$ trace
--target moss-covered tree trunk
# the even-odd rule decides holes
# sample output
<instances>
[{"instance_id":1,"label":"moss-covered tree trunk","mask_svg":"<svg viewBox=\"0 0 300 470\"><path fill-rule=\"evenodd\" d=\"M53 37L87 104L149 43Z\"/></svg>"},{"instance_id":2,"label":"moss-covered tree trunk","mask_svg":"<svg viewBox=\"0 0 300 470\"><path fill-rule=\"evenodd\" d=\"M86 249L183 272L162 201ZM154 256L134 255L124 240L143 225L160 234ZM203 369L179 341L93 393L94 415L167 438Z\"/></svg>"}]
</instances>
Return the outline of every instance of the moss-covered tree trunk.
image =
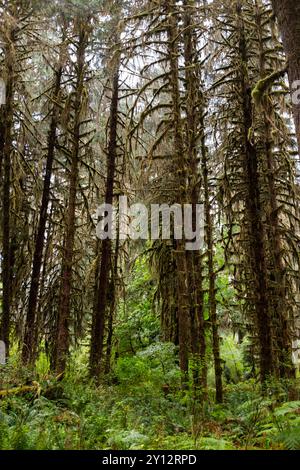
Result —
<instances>
[{"instance_id":1,"label":"moss-covered tree trunk","mask_svg":"<svg viewBox=\"0 0 300 470\"><path fill-rule=\"evenodd\" d=\"M99 266L99 273L97 277L96 294L92 325L90 353L90 372L91 376L98 378L101 372L103 356L105 325L107 309L109 302L108 296L109 280L111 268L111 240L108 237L101 242L101 258ZM113 59L112 70L112 93L110 111L109 132L107 154L107 173L106 184L105 203L109 205L113 204L116 165L118 141L118 117L119 95L119 80L120 54L117 50Z\"/></svg>"},{"instance_id":2,"label":"moss-covered tree trunk","mask_svg":"<svg viewBox=\"0 0 300 470\"><path fill-rule=\"evenodd\" d=\"M289 303L286 270L284 260L283 232L280 225L278 198L279 194L277 170L278 166L274 153L275 146L272 125L274 118L273 101L267 96L262 96L258 116L260 135L258 139L258 149L262 163L263 176L266 180L265 203L264 211L266 215L266 231L269 256L268 266L269 274L269 289L268 293L273 314L272 319L274 334L273 342L274 348L274 358L276 358L276 371L281 378L295 378L295 370L292 361L292 341L289 315L291 311ZM258 2L256 11L255 20L257 35L258 50L259 54L258 59L260 79L264 79L268 76L267 65L267 58L268 48L265 39L263 19L264 10L263 4ZM280 141L279 147L285 144Z\"/></svg>"},{"instance_id":3,"label":"moss-covered tree trunk","mask_svg":"<svg viewBox=\"0 0 300 470\"><path fill-rule=\"evenodd\" d=\"M53 105L51 121L48 136L48 142L46 164L39 218L37 232L35 242L30 286L24 338L22 353L22 358L24 363L32 363L35 358L36 347L35 340L38 336L36 330L36 314L40 281L40 276L43 257L46 224L48 215L48 209L50 198L50 192L52 172L55 153L59 115L59 99L63 69L62 65L59 66L55 74L55 81L53 95ZM62 57L60 57L60 65L62 63Z\"/></svg>"},{"instance_id":4,"label":"moss-covered tree trunk","mask_svg":"<svg viewBox=\"0 0 300 470\"><path fill-rule=\"evenodd\" d=\"M187 169L186 155L183 141L184 131L181 118L181 102L179 84L179 66L178 61L179 53L178 42L179 34L177 23L178 20L176 10L175 2L167 0L165 4L168 17L167 31L168 37L168 55L170 67L170 76L169 74L172 105L173 138L174 142L174 167L176 171L176 178L178 186L178 196L177 201L182 207L187 201L186 185ZM176 248L175 252L176 266L177 271L176 275L178 307L178 328L179 350L179 359L182 376L183 385L185 386L188 379L190 340L190 314L189 309L190 305L188 287L187 262L185 242L184 238L176 241Z\"/></svg>"},{"instance_id":5,"label":"moss-covered tree trunk","mask_svg":"<svg viewBox=\"0 0 300 470\"><path fill-rule=\"evenodd\" d=\"M119 221L116 228L117 234L115 245L115 248L113 256L113 264L111 272L111 277L109 291L110 291L109 302L109 313L108 317L106 349L105 370L105 374L109 374L111 367L111 359L113 343L114 323L115 315L117 290L118 282L118 268L119 258L120 244Z\"/></svg>"},{"instance_id":6,"label":"moss-covered tree trunk","mask_svg":"<svg viewBox=\"0 0 300 470\"><path fill-rule=\"evenodd\" d=\"M197 216L197 205L200 201L200 169L198 164L199 158L198 150L199 138L201 134L205 134L204 123L200 119L202 111L201 107L204 105L201 93L201 84L197 50L197 38L195 32L195 4L194 0L186 0L183 2L184 12L184 27L183 31L184 53L185 77L185 98L186 116L185 141L187 157L187 170L188 186L187 190L189 202L192 204L192 222L194 232L200 228L196 226ZM195 251L187 252L187 262L190 305L191 333L191 350L194 360L193 371L195 391L200 391L200 398L205 398L207 393L207 366L204 309L203 270L201 254L202 246L199 246Z\"/></svg>"},{"instance_id":7,"label":"moss-covered tree trunk","mask_svg":"<svg viewBox=\"0 0 300 470\"><path fill-rule=\"evenodd\" d=\"M57 317L56 335L55 340L53 364L57 372L61 373L65 370L70 338L70 316L73 262L74 254L74 247L76 227L76 204L78 184L80 158L81 138L82 114L84 104L85 58L88 41L88 24L77 17L78 39L76 55L76 74L73 109L74 111L74 117L72 125L72 136L71 165L69 179L68 201L66 210L64 242L61 279L59 303Z\"/></svg>"},{"instance_id":8,"label":"moss-covered tree trunk","mask_svg":"<svg viewBox=\"0 0 300 470\"><path fill-rule=\"evenodd\" d=\"M10 201L11 179L11 160L13 148L12 136L13 128L14 104L14 94L16 75L16 56L15 52L16 34L12 24L10 24L6 33L7 42L4 51L5 56L4 61L4 65L6 76L6 100L3 106L2 115L3 121L1 127L2 135L0 141L0 159L3 165L2 178L2 256L1 265L2 263L2 288L3 292L2 299L2 315L0 333L0 339L5 342L7 355L9 352L9 341L11 314L11 232L11 206Z\"/></svg>"},{"instance_id":9,"label":"moss-covered tree trunk","mask_svg":"<svg viewBox=\"0 0 300 470\"><path fill-rule=\"evenodd\" d=\"M261 379L263 385L274 372L274 359L272 343L272 336L270 304L268 294L268 278L265 239L265 231L262 219L263 209L261 204L260 181L259 174L257 149L251 140L251 132L253 124L253 114L251 94L251 85L249 79L247 67L248 61L248 53L242 12L241 1L236 2L237 26L239 34L239 45L240 63L238 76L242 110L243 121L242 126L243 140L244 172L246 184L245 202L247 217L249 245L249 257L251 265L251 270L253 282L253 301L255 312L259 346L259 355Z\"/></svg>"},{"instance_id":10,"label":"moss-covered tree trunk","mask_svg":"<svg viewBox=\"0 0 300 470\"><path fill-rule=\"evenodd\" d=\"M205 229L207 249L209 285L208 297L209 309L209 315L212 332L212 344L214 363L216 394L216 403L223 403L222 365L220 351L220 341L218 327L216 291L216 277L214 263L214 245L213 222L212 211L210 199L209 174L207 156L207 149L204 134L202 137L202 169L204 193L205 221Z\"/></svg>"}]
</instances>

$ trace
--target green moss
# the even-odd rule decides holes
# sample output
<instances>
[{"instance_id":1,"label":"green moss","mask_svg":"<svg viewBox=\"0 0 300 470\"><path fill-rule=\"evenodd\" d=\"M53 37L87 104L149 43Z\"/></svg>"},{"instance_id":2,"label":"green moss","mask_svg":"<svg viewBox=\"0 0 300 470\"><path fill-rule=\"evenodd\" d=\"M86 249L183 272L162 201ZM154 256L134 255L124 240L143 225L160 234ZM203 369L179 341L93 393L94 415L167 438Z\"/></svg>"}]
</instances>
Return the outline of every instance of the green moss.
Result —
<instances>
[{"instance_id":1,"label":"green moss","mask_svg":"<svg viewBox=\"0 0 300 470\"><path fill-rule=\"evenodd\" d=\"M260 105L263 98L263 97L273 84L286 73L287 69L286 66L285 68L274 72L263 79L259 80L253 89L251 94L254 102L256 105Z\"/></svg>"}]
</instances>

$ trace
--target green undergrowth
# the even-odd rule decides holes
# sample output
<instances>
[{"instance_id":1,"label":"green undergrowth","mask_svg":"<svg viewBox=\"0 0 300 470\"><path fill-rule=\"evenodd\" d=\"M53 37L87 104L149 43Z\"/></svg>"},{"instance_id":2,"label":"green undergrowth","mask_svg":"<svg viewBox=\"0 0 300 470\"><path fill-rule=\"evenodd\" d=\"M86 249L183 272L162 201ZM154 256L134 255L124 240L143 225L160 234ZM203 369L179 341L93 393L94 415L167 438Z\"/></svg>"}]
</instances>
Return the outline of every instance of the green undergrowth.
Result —
<instances>
[{"instance_id":1,"label":"green undergrowth","mask_svg":"<svg viewBox=\"0 0 300 470\"><path fill-rule=\"evenodd\" d=\"M87 353L83 348L80 354L73 354L72 365L63 381L59 382L49 374L47 361L44 355L40 357L34 372L19 367L15 359L0 369L0 380L1 390L36 381L40 385L37 391L19 396L12 396L0 399L0 449L51 449L111 449L118 450L139 449L222 450L263 449L300 449L300 401L288 401L286 383L270 383L264 398L255 379L225 385L225 403L215 405L211 386L208 400L202 407L194 400L192 390L181 391L179 374L174 347L170 344L156 343L133 356L126 356L119 358L113 372L100 387L88 379L85 366Z\"/></svg>"}]
</instances>

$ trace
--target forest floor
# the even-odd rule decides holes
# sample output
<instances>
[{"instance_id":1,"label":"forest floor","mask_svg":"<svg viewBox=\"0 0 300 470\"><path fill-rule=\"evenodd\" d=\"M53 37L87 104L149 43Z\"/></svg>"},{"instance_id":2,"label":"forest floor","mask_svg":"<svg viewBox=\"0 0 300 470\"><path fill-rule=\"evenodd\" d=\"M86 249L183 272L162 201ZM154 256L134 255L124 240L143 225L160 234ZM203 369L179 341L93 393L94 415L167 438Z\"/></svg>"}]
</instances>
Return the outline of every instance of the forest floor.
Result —
<instances>
[{"instance_id":1,"label":"forest floor","mask_svg":"<svg viewBox=\"0 0 300 470\"><path fill-rule=\"evenodd\" d=\"M259 386L253 379L233 384L227 384L225 388L225 399L223 404L214 404L212 392L204 406L197 405L192 392L182 392L179 386L177 369L167 371L154 359L144 356L128 357L119 362L109 383L97 387L87 379L84 357L77 354L64 380L60 381L54 376L49 375L47 361L43 355L39 360L34 373L20 367L12 359L7 366L0 366L0 389L12 392L7 396L0 396L0 449L25 449L52 450L61 449L134 450L139 449L164 450L220 450L269 449L273 450L300 449L300 401L288 401L285 384L272 384L266 397L261 396ZM32 391L16 389L19 385L33 387Z\"/></svg>"}]
</instances>

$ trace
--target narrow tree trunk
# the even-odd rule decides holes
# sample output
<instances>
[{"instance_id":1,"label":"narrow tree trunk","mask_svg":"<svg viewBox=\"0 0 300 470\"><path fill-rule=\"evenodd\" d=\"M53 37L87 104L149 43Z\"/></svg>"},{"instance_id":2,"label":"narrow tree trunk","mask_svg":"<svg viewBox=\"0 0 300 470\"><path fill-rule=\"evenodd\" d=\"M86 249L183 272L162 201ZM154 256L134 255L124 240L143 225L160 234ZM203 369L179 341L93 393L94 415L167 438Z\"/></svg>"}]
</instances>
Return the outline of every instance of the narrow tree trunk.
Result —
<instances>
[{"instance_id":1,"label":"narrow tree trunk","mask_svg":"<svg viewBox=\"0 0 300 470\"><path fill-rule=\"evenodd\" d=\"M36 313L40 280L40 275L42 263L47 216L50 197L50 191L52 171L54 159L57 136L58 116L58 106L54 104L48 139L48 145L46 165L42 198L37 232L34 251L31 280L26 320L24 342L22 352L22 359L25 364L34 362L36 347L34 340L37 336L35 331L36 327ZM59 96L63 69L61 65L56 73L55 87L53 97L54 103L59 102Z\"/></svg>"},{"instance_id":2,"label":"narrow tree trunk","mask_svg":"<svg viewBox=\"0 0 300 470\"><path fill-rule=\"evenodd\" d=\"M48 231L46 229L45 247L40 277L40 291L41 293L45 292L45 287L47 280L47 271L48 265L51 265L51 258L52 254L51 245L52 241L51 224ZM35 336L34 341L34 345L39 345L43 334L45 334L44 328L45 324L45 305L44 300L41 294L38 299L36 319ZM52 220L53 212L53 204L50 204L49 215L49 220Z\"/></svg>"},{"instance_id":3,"label":"narrow tree trunk","mask_svg":"<svg viewBox=\"0 0 300 470\"><path fill-rule=\"evenodd\" d=\"M195 10L195 4L194 0L184 0L183 4L184 10L184 31L183 35L184 43L184 47L186 102L186 137L187 155L188 161L187 166L188 180L188 198L192 206L193 213L192 217L193 231L200 229L196 225L196 220L197 205L199 202L200 182L200 178L198 162L198 143L200 133L204 134L204 122L200 122L200 117L203 110L199 108L203 105L201 93L201 84L197 53L197 39L194 32L193 17ZM194 367L193 372L195 393L198 399L202 400L206 398L207 392L207 367L204 310L203 273L202 260L200 254L200 247L197 247L197 251L187 252L187 265L189 281L190 310L191 326L191 350L194 360Z\"/></svg>"},{"instance_id":4,"label":"narrow tree trunk","mask_svg":"<svg viewBox=\"0 0 300 470\"><path fill-rule=\"evenodd\" d=\"M174 128L173 131L175 149L174 164L177 172L178 190L178 202L182 207L186 200L186 159L183 138L183 130L181 122L181 111L179 81L179 70L178 57L179 53L178 46L178 34L177 19L175 15L175 5L174 1L166 0L166 6L169 16L167 30L168 35L170 70L170 83L172 103ZM184 388L188 380L190 337L189 295L187 285L188 279L185 241L183 236L183 239L176 242L177 286L178 310L179 357L180 367L182 374L182 382Z\"/></svg>"},{"instance_id":5,"label":"narrow tree trunk","mask_svg":"<svg viewBox=\"0 0 300 470\"><path fill-rule=\"evenodd\" d=\"M109 374L111 367L111 356L113 340L113 327L114 317L116 305L116 284L118 277L118 272L119 250L119 224L117 224L117 237L115 245L115 250L113 263L113 267L111 275L110 292L110 300L108 322L108 329L106 347L106 353L105 374Z\"/></svg>"},{"instance_id":6,"label":"narrow tree trunk","mask_svg":"<svg viewBox=\"0 0 300 470\"><path fill-rule=\"evenodd\" d=\"M85 63L85 56L88 40L88 34L86 31L86 24L83 22L79 22L79 33L77 50L76 81L74 107L74 114L73 133L72 137L73 145L71 156L71 164L69 184L69 193L67 210L66 215L66 228L65 232L60 293L57 321L56 338L54 362L56 371L61 373L65 370L70 338L69 326L70 320L70 309L72 282L72 274L74 251L74 246L76 227L76 205L80 156L82 112L84 85Z\"/></svg>"},{"instance_id":7,"label":"narrow tree trunk","mask_svg":"<svg viewBox=\"0 0 300 470\"><path fill-rule=\"evenodd\" d=\"M93 315L91 338L90 359L90 375L98 379L100 375L102 366L104 337L106 313L108 302L108 290L109 282L111 251L111 240L108 238L102 241L102 245L100 267L97 290L97 296L95 308ZM107 162L107 175L105 201L106 204L113 205L113 199L115 175L116 166L117 150L118 111L119 99L119 75L120 59L118 51L115 60L112 84L112 93L110 113L109 141L108 145Z\"/></svg>"},{"instance_id":8,"label":"narrow tree trunk","mask_svg":"<svg viewBox=\"0 0 300 470\"><path fill-rule=\"evenodd\" d=\"M213 223L211 211L211 206L209 190L209 178L207 160L207 154L204 135L202 138L202 168L204 192L205 220L205 225L206 239L208 254L209 291L208 295L210 320L212 329L212 336L215 378L216 394L216 403L223 403L222 367L220 352L220 341L218 329L216 294L216 278L214 266L214 252L213 229Z\"/></svg>"}]
</instances>

